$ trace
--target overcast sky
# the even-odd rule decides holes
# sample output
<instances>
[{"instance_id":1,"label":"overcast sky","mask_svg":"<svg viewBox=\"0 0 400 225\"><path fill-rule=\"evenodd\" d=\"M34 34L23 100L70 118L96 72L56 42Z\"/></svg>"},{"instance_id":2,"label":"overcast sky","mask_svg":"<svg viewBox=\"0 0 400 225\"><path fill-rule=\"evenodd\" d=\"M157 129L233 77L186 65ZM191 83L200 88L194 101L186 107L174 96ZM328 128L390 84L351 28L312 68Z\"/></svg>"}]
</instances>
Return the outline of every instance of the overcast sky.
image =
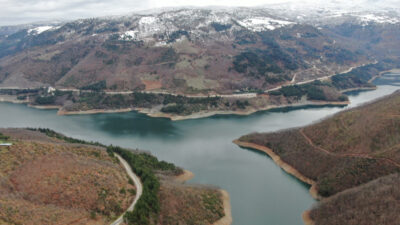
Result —
<instances>
[{"instance_id":1,"label":"overcast sky","mask_svg":"<svg viewBox=\"0 0 400 225\"><path fill-rule=\"evenodd\" d=\"M86 18L113 15L122 15L136 11L164 7L189 6L209 6L213 5L226 6L254 6L292 1L298 0L198 0L194 1L182 0L0 0L0 25L11 25L53 20L69 20L81 18ZM371 2L382 1L395 1L400 2L400 0L362 0ZM330 0L333 1L355 1L353 0ZM311 0L322 2L325 0ZM304 1L312 1L310 0L301 0Z\"/></svg>"}]
</instances>

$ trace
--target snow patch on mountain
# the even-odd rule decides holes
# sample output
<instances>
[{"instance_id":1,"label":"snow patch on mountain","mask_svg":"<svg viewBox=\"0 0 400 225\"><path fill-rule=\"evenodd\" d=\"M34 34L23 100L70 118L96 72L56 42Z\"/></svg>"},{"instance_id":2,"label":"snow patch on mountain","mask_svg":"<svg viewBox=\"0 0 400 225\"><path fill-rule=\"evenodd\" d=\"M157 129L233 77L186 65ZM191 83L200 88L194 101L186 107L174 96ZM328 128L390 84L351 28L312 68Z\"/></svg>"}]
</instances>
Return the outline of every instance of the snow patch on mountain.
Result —
<instances>
[{"instance_id":1,"label":"snow patch on mountain","mask_svg":"<svg viewBox=\"0 0 400 225\"><path fill-rule=\"evenodd\" d=\"M125 33L121 34L119 39L122 40L131 40L136 39L138 31L136 30L137 31L131 30L127 31Z\"/></svg>"},{"instance_id":2,"label":"snow patch on mountain","mask_svg":"<svg viewBox=\"0 0 400 225\"><path fill-rule=\"evenodd\" d=\"M157 47L163 47L169 45L165 42L167 41L162 41L155 43L154 46Z\"/></svg>"},{"instance_id":3,"label":"snow patch on mountain","mask_svg":"<svg viewBox=\"0 0 400 225\"><path fill-rule=\"evenodd\" d=\"M144 17L142 17L139 22L140 25L147 25L156 23L158 19L156 17L146 16Z\"/></svg>"},{"instance_id":4,"label":"snow patch on mountain","mask_svg":"<svg viewBox=\"0 0 400 225\"><path fill-rule=\"evenodd\" d=\"M385 16L381 16L372 14L367 14L365 15L360 15L359 18L363 25L368 25L369 22L382 23L386 23L395 24L400 22L400 20L397 18Z\"/></svg>"},{"instance_id":5,"label":"snow patch on mountain","mask_svg":"<svg viewBox=\"0 0 400 225\"><path fill-rule=\"evenodd\" d=\"M256 17L252 18L248 18L241 21L238 21L239 24L244 27L255 32L258 32L266 30L276 30L274 29L279 28L292 24L294 24L294 22L287 21L274 19L267 17Z\"/></svg>"},{"instance_id":6,"label":"snow patch on mountain","mask_svg":"<svg viewBox=\"0 0 400 225\"><path fill-rule=\"evenodd\" d=\"M30 29L27 31L29 35L30 34L39 34L43 32L51 29L55 27L52 26L41 26L34 28Z\"/></svg>"}]
</instances>

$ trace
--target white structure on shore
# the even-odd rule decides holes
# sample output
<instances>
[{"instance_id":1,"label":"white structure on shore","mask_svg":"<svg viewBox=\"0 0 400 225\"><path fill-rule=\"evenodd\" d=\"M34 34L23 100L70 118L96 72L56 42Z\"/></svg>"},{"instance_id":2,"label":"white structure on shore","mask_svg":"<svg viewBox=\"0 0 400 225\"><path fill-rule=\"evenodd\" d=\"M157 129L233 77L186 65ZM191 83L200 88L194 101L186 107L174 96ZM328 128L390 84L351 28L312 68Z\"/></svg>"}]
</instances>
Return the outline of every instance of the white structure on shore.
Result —
<instances>
[{"instance_id":1,"label":"white structure on shore","mask_svg":"<svg viewBox=\"0 0 400 225\"><path fill-rule=\"evenodd\" d=\"M12 146L12 143L0 143L0 146Z\"/></svg>"},{"instance_id":2,"label":"white structure on shore","mask_svg":"<svg viewBox=\"0 0 400 225\"><path fill-rule=\"evenodd\" d=\"M53 94L56 90L56 89L50 86L47 88L47 92L50 94Z\"/></svg>"}]
</instances>

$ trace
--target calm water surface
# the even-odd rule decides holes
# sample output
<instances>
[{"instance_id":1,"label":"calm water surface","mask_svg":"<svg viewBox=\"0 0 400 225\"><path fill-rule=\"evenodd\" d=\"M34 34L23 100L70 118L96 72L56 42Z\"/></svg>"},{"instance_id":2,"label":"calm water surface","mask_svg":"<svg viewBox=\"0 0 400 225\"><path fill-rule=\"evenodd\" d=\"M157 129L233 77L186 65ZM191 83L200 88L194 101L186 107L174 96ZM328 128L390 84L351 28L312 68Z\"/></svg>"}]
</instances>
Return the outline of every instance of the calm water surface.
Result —
<instances>
[{"instance_id":1,"label":"calm water surface","mask_svg":"<svg viewBox=\"0 0 400 225\"><path fill-rule=\"evenodd\" d=\"M315 202L308 193L308 187L281 170L267 155L237 147L232 141L242 135L253 132L275 131L281 129L306 125L344 109L339 107L314 107L290 108L257 113L249 116L215 116L210 118L172 122L166 119L152 118L133 112L128 113L89 115L57 116L55 110L39 110L16 104L0 103L0 127L46 127L76 138L133 148L148 150L161 159L172 162L195 173L195 177L190 183L211 184L225 189L230 193L234 225L302 225L301 213L312 206ZM351 105L346 108L355 106L391 93L399 88L399 79L395 76L389 75L384 78L376 80L379 89L372 91L350 93Z\"/></svg>"}]
</instances>

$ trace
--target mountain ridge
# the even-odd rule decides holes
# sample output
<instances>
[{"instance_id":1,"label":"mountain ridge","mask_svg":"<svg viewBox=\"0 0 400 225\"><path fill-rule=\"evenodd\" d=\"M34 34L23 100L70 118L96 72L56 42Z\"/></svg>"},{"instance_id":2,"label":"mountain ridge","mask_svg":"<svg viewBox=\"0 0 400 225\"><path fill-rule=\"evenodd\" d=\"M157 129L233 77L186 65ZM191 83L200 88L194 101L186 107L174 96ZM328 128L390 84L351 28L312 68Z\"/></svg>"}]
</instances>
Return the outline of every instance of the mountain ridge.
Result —
<instances>
[{"instance_id":1,"label":"mountain ridge","mask_svg":"<svg viewBox=\"0 0 400 225\"><path fill-rule=\"evenodd\" d=\"M294 103L297 103L304 94L306 89L318 95L316 100L346 101L345 97L339 98L341 88L331 84L331 75L342 73L351 69L370 64L378 65L376 70L356 75L348 88L370 87L365 78L378 75L381 71L396 68L400 51L400 16L392 12L364 12L360 14L337 14L330 18L331 12L315 12L326 16L316 16L312 12L310 19L298 18L302 11L288 17L271 9L257 8L204 9L192 8L168 10L154 14L124 16L115 18L83 19L59 25L28 27L9 35L0 35L0 86L4 89L26 88L37 89L50 86L60 90L71 90L80 89L83 94L74 98L66 93L59 105L79 110L103 110L102 103L107 101L102 92L127 93L150 93L143 108L164 108L166 112L191 114L193 110L182 109L182 101L150 101L154 93L159 100L162 94L205 97L210 96L231 96L232 100L202 104L195 107L194 111L235 111L252 106L256 108L267 108L276 103L280 105L293 102L286 93L283 99L276 100L270 91L284 86L299 85L313 81L322 81L303 88L295 93L290 92L298 97ZM119 102L134 102L111 107L112 111L139 106L137 100L128 99ZM232 94L250 94L256 95L251 101L238 103ZM42 92L32 99L43 97L52 98L49 93ZM95 92L97 97L87 96L87 90ZM48 104L52 101L40 101ZM125 99L124 95L118 98Z\"/></svg>"}]
</instances>

